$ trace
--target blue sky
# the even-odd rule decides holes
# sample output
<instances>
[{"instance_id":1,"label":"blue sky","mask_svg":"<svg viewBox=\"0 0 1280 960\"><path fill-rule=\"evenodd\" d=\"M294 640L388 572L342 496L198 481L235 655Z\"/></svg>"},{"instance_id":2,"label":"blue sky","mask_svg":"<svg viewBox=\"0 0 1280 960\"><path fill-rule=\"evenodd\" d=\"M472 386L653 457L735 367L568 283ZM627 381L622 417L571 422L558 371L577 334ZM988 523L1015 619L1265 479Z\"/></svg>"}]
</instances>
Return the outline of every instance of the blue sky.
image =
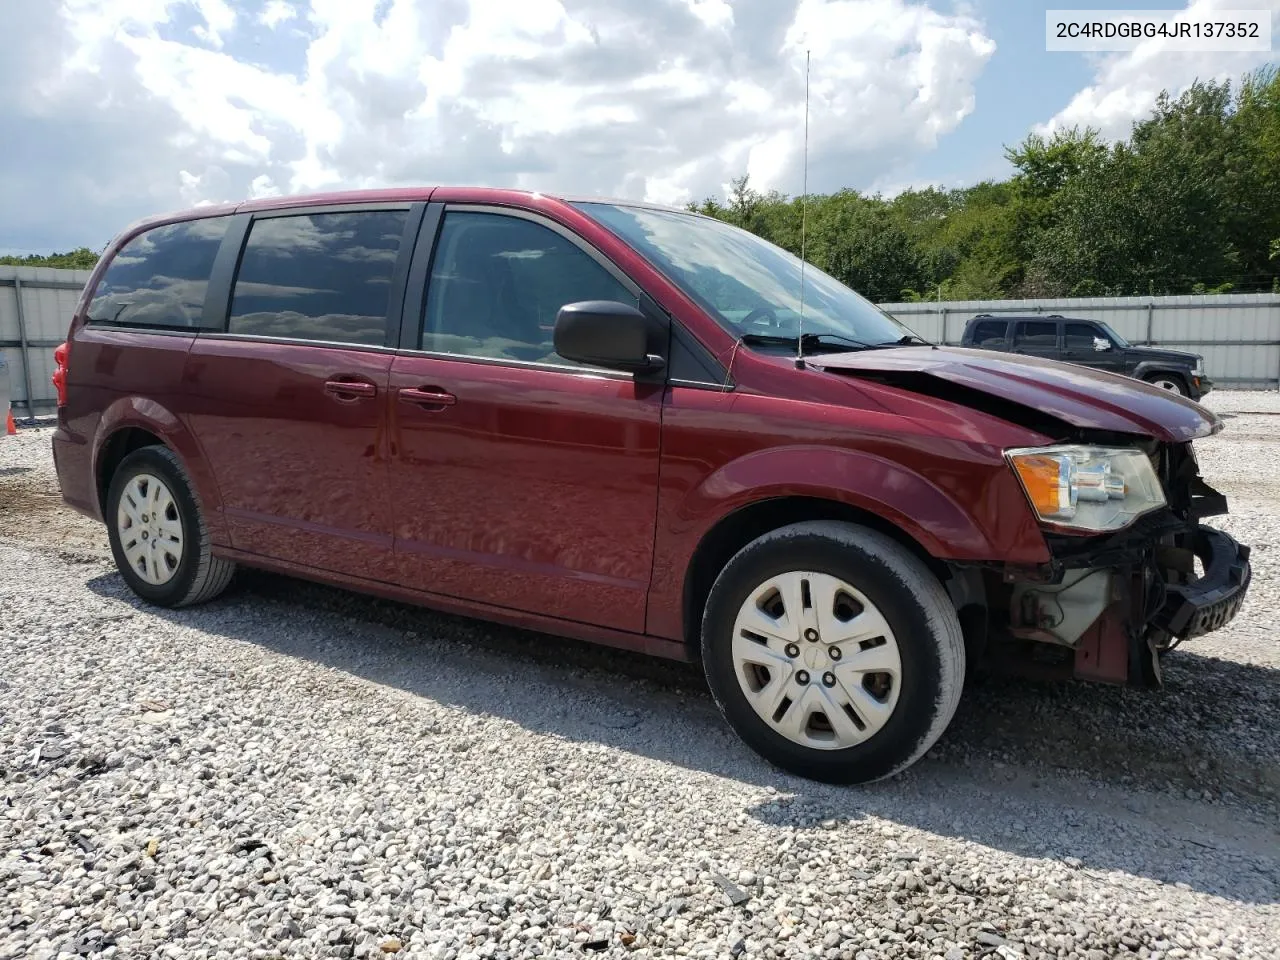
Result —
<instances>
[{"instance_id":1,"label":"blue sky","mask_svg":"<svg viewBox=\"0 0 1280 960\"><path fill-rule=\"evenodd\" d=\"M1034 0L982 0L974 5L996 45L995 52L975 82L975 111L939 144L938 149L922 156L908 173L911 180L968 183L1009 173L1009 166L1003 156L1003 145L1018 144L1032 128L1066 106L1076 92L1089 84L1093 72L1084 53L1047 53L1044 48L1045 10L1072 6L1063 2L1047 3ZM1122 8L1137 9L1145 5L1137 0L1126 0ZM1171 0L1158 0L1145 6L1167 9ZM1100 8L1111 6L1105 2L1095 3Z\"/></svg>"},{"instance_id":2,"label":"blue sky","mask_svg":"<svg viewBox=\"0 0 1280 960\"><path fill-rule=\"evenodd\" d=\"M976 0L971 6L984 23L997 48L974 83L975 109L954 131L941 140L937 149L921 155L903 174L906 180L967 183L1009 175L1012 170L1002 154L1004 145L1017 145L1027 133L1068 106L1076 94L1092 83L1104 55L1045 51L1045 11L1068 9L1167 10L1185 7L1176 0L1095 0L1043 2L1039 0ZM1199 58L1185 54L1169 53L1162 77L1172 89L1178 90L1197 77L1235 76L1275 58L1249 54ZM1083 115L1077 118L1086 126L1092 120L1113 135L1123 135L1127 122L1117 124ZM1242 0L1213 6L1264 9L1273 5L1261 0Z\"/></svg>"},{"instance_id":3,"label":"blue sky","mask_svg":"<svg viewBox=\"0 0 1280 960\"><path fill-rule=\"evenodd\" d=\"M676 204L721 194L730 179L748 171L755 186L796 193L802 181L804 54L814 54L810 188L893 192L926 182L954 186L1009 174L1003 151L1033 130L1083 124L1123 137L1163 88L1178 92L1196 79L1235 77L1273 59L1273 54L1173 53L1151 44L1127 54L1046 53L1043 11L1067 4L1011 0L43 0L7 5L0 82L14 94L0 102L0 118L10 146L0 153L0 252L37 252L103 244L130 221L158 211L249 197L411 183L469 183L642 198ZM1280 8L1280 0L1094 0L1085 6L1122 9L1192 7L1198 16L1235 8Z\"/></svg>"}]
</instances>

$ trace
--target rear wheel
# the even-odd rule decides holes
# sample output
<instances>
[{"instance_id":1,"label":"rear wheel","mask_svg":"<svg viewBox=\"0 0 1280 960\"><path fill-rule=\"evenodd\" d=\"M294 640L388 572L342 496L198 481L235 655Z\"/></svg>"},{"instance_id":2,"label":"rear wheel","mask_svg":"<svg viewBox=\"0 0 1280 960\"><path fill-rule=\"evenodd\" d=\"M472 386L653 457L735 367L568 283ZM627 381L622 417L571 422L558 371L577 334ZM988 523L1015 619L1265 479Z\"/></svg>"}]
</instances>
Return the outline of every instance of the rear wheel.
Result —
<instances>
[{"instance_id":1,"label":"rear wheel","mask_svg":"<svg viewBox=\"0 0 1280 960\"><path fill-rule=\"evenodd\" d=\"M1185 382L1178 375L1161 373L1149 375L1145 378L1146 382L1165 390L1183 396L1188 396L1189 392Z\"/></svg>"},{"instance_id":2,"label":"rear wheel","mask_svg":"<svg viewBox=\"0 0 1280 960\"><path fill-rule=\"evenodd\" d=\"M954 714L965 676L964 645L959 620L941 583L917 557L883 534L853 524L826 521L792 524L757 539L731 559L712 588L704 616L702 654L709 685L726 719L751 747L778 766L807 778L838 783L864 782L890 776L917 761L942 734Z\"/></svg>"},{"instance_id":3,"label":"rear wheel","mask_svg":"<svg viewBox=\"0 0 1280 960\"><path fill-rule=\"evenodd\" d=\"M135 451L122 460L111 481L104 510L114 560L125 581L136 594L151 603L167 607L178 607L204 602L220 594L230 582L236 566L232 562L212 556L208 534L188 478L177 456L165 446L148 446Z\"/></svg>"}]
</instances>

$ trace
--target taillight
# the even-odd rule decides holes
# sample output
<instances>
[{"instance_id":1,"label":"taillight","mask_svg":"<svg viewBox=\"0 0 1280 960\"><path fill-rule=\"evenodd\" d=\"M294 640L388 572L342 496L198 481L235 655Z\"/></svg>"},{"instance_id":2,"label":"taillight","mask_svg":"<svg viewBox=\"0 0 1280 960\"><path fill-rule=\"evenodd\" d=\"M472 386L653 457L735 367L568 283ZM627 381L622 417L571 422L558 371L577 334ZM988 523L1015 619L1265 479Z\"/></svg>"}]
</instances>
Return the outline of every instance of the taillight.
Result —
<instances>
[{"instance_id":1,"label":"taillight","mask_svg":"<svg viewBox=\"0 0 1280 960\"><path fill-rule=\"evenodd\" d=\"M54 350L55 369L50 380L57 390L57 402L59 406L66 406L66 382L68 369L67 364L69 353L69 344L64 342Z\"/></svg>"}]
</instances>

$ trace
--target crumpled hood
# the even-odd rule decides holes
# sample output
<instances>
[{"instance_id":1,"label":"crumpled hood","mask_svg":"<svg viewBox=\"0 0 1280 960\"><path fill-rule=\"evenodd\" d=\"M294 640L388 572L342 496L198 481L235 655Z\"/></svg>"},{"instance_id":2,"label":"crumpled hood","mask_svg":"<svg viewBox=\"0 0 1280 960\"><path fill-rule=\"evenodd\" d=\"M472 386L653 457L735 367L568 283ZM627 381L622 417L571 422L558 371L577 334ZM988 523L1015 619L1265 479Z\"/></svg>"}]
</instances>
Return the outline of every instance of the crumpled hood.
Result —
<instances>
[{"instance_id":1,"label":"crumpled hood","mask_svg":"<svg viewBox=\"0 0 1280 960\"><path fill-rule=\"evenodd\" d=\"M805 358L810 365L837 373L866 377L908 390L922 375L975 390L1056 418L1076 428L1145 435L1167 442L1181 442L1211 435L1221 430L1224 424L1216 415L1193 401L1134 379L1078 366L1026 356L963 348L919 346L813 356Z\"/></svg>"}]
</instances>

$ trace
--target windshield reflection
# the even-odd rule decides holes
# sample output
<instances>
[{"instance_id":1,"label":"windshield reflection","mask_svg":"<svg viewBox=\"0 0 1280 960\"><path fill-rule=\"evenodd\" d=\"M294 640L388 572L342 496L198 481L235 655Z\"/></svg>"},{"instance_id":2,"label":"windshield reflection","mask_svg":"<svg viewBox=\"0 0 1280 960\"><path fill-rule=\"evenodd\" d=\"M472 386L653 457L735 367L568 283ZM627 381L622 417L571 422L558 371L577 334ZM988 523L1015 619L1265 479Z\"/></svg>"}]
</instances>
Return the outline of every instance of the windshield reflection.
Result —
<instances>
[{"instance_id":1,"label":"windshield reflection","mask_svg":"<svg viewBox=\"0 0 1280 960\"><path fill-rule=\"evenodd\" d=\"M735 335L751 334L794 338L799 334L802 302L801 260L786 251L740 228L698 214L596 202L581 202L574 205L623 239ZM869 345L892 343L914 335L908 328L850 289L812 265L803 266L803 333L830 336Z\"/></svg>"}]
</instances>

